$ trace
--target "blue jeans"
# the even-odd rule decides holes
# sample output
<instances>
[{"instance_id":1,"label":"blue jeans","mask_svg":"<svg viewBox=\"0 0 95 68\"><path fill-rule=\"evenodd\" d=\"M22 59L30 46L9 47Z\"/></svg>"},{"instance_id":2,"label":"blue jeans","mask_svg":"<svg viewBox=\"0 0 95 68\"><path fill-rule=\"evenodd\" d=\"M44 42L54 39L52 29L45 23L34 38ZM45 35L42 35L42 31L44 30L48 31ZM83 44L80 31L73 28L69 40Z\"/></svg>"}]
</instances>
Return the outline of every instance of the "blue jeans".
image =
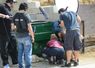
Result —
<instances>
[{"instance_id":1,"label":"blue jeans","mask_svg":"<svg viewBox=\"0 0 95 68\"><path fill-rule=\"evenodd\" d=\"M31 40L29 36L28 36L21 38L17 38L18 44L18 60L19 68L24 68L23 63L23 57L24 55L25 67L26 68L32 68L32 44Z\"/></svg>"}]
</instances>

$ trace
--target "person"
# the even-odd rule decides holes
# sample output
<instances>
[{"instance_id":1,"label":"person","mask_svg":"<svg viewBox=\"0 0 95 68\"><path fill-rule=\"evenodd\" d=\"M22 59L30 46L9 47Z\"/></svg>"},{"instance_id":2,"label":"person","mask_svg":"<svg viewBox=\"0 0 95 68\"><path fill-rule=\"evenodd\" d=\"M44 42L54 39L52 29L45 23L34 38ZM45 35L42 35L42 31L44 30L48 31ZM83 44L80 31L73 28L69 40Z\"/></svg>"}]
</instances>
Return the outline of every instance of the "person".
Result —
<instances>
[{"instance_id":1,"label":"person","mask_svg":"<svg viewBox=\"0 0 95 68\"><path fill-rule=\"evenodd\" d=\"M66 53L66 59L67 57L65 65L67 67L71 67L71 63L72 55L73 52L74 60L74 66L77 66L79 63L79 51L81 47L80 34L80 28L79 24L77 20L79 16L75 13L72 11L65 11L68 9L61 8L61 10L60 8L58 12L60 15L60 20L61 22L60 27L64 27L64 25L66 29L66 33L64 39L64 46Z\"/></svg>"},{"instance_id":2,"label":"person","mask_svg":"<svg viewBox=\"0 0 95 68\"><path fill-rule=\"evenodd\" d=\"M64 49L62 45L63 45L60 41L59 43L57 36L55 34L51 34L50 40L47 42L47 46L43 51L43 57L45 54L50 64L59 64L63 63L64 55L63 57L64 51Z\"/></svg>"},{"instance_id":3,"label":"person","mask_svg":"<svg viewBox=\"0 0 95 68\"><path fill-rule=\"evenodd\" d=\"M29 14L28 15L26 11L28 10L28 4L26 3L21 3L19 7L19 11L15 14L13 18L12 29L15 30L16 30L16 35L18 46L18 60L19 68L24 68L23 63L23 57L24 55L25 67L26 68L32 68L32 64L31 66L32 62L31 59L32 61L32 42L34 42L34 34L32 29L31 22Z\"/></svg>"},{"instance_id":4,"label":"person","mask_svg":"<svg viewBox=\"0 0 95 68\"><path fill-rule=\"evenodd\" d=\"M4 68L9 68L8 55L9 53L12 59L12 63L14 64L17 64L18 63L17 60L17 52L16 48L14 48L14 46L11 42L11 21L12 23L11 17L12 15L11 10L13 7L15 2L12 0L5 0L7 1L3 4L0 4L0 45L1 51L0 49L1 53L1 58L3 62L2 65L3 63ZM13 47L14 49L12 49Z\"/></svg>"},{"instance_id":5,"label":"person","mask_svg":"<svg viewBox=\"0 0 95 68\"><path fill-rule=\"evenodd\" d=\"M53 22L52 23L52 29L54 33L55 33L58 38L59 41L63 43L64 41L63 36L64 38L64 32L59 25L60 23L60 21L55 21Z\"/></svg>"}]
</instances>

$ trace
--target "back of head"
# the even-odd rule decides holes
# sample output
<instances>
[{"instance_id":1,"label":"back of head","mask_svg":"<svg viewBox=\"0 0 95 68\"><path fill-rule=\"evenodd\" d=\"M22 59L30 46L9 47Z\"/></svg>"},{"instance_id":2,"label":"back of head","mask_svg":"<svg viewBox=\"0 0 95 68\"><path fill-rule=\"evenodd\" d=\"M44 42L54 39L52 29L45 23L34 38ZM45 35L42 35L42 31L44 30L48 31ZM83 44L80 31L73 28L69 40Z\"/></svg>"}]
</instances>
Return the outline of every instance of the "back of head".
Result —
<instances>
[{"instance_id":1,"label":"back of head","mask_svg":"<svg viewBox=\"0 0 95 68\"><path fill-rule=\"evenodd\" d=\"M28 8L28 4L26 3L21 3L19 7L19 10L24 10L25 12Z\"/></svg>"},{"instance_id":2,"label":"back of head","mask_svg":"<svg viewBox=\"0 0 95 68\"><path fill-rule=\"evenodd\" d=\"M51 34L51 39L56 39L57 40L58 39L56 35L55 34Z\"/></svg>"}]
</instances>

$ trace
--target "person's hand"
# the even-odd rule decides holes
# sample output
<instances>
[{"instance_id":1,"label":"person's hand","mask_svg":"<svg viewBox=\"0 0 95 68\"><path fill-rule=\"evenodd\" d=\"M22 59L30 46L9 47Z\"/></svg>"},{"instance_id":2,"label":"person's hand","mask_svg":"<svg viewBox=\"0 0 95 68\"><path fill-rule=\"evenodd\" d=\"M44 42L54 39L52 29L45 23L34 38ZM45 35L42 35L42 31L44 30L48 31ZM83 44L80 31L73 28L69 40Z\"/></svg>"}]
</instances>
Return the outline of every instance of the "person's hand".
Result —
<instances>
[{"instance_id":1,"label":"person's hand","mask_svg":"<svg viewBox=\"0 0 95 68\"><path fill-rule=\"evenodd\" d=\"M11 17L9 15L5 15L5 18L8 19Z\"/></svg>"},{"instance_id":2,"label":"person's hand","mask_svg":"<svg viewBox=\"0 0 95 68\"><path fill-rule=\"evenodd\" d=\"M33 39L35 38L32 38L32 42L33 44L35 40Z\"/></svg>"},{"instance_id":3,"label":"person's hand","mask_svg":"<svg viewBox=\"0 0 95 68\"><path fill-rule=\"evenodd\" d=\"M62 20L59 25L62 29L64 26L64 22Z\"/></svg>"},{"instance_id":4,"label":"person's hand","mask_svg":"<svg viewBox=\"0 0 95 68\"><path fill-rule=\"evenodd\" d=\"M8 15L3 15L3 18L9 19L11 17Z\"/></svg>"}]
</instances>

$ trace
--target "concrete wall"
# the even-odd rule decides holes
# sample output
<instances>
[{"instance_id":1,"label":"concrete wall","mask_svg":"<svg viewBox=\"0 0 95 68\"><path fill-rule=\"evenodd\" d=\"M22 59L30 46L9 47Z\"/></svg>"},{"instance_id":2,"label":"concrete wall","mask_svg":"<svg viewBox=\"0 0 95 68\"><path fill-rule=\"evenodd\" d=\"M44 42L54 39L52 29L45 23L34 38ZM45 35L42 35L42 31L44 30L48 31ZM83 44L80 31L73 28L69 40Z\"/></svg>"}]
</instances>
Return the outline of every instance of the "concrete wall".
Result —
<instances>
[{"instance_id":1,"label":"concrete wall","mask_svg":"<svg viewBox=\"0 0 95 68\"><path fill-rule=\"evenodd\" d=\"M78 14L80 15L81 19L85 21L85 35L87 36L91 36L95 35L95 5L80 5L79 8ZM46 10L49 14L50 20L57 20L58 18L58 14L52 13L55 12L51 9L53 8L45 8Z\"/></svg>"},{"instance_id":2,"label":"concrete wall","mask_svg":"<svg viewBox=\"0 0 95 68\"><path fill-rule=\"evenodd\" d=\"M79 15L81 16L82 20L86 21L85 22L85 33L88 37L89 34L90 36L95 35L95 5L80 5L79 10Z\"/></svg>"}]
</instances>

